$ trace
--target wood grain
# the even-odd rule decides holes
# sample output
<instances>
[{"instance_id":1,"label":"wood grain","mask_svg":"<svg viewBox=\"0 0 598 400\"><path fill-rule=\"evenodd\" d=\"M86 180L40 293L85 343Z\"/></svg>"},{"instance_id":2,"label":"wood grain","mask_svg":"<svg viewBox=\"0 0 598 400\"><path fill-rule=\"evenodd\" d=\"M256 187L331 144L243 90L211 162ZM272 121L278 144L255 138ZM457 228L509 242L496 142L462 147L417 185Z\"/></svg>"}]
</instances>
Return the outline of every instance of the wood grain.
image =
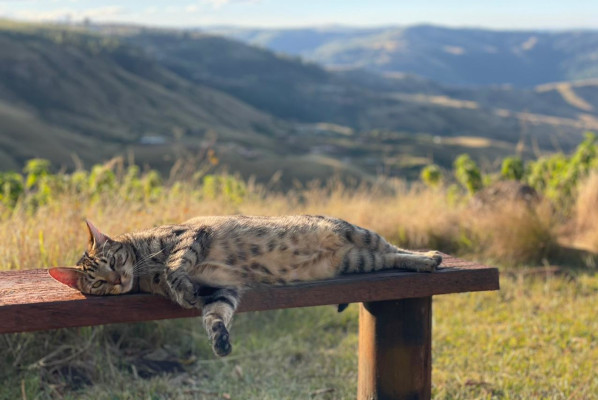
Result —
<instances>
[{"instance_id":1,"label":"wood grain","mask_svg":"<svg viewBox=\"0 0 598 400\"><path fill-rule=\"evenodd\" d=\"M357 400L430 400L431 394L432 297L406 299L365 303L360 306L359 325L359 346L358 387Z\"/></svg>"},{"instance_id":2,"label":"wood grain","mask_svg":"<svg viewBox=\"0 0 598 400\"><path fill-rule=\"evenodd\" d=\"M0 272L0 333L20 332L70 327L200 316L199 311L182 309L166 299L148 294L136 294L117 296L86 296L54 280L45 269ZM424 297L440 294L499 289L499 278L497 269L446 256L442 268L435 273L416 273L395 271L350 275L328 280L287 286L258 287L247 291L241 301L240 312L358 302L367 302Z\"/></svg>"}]
</instances>

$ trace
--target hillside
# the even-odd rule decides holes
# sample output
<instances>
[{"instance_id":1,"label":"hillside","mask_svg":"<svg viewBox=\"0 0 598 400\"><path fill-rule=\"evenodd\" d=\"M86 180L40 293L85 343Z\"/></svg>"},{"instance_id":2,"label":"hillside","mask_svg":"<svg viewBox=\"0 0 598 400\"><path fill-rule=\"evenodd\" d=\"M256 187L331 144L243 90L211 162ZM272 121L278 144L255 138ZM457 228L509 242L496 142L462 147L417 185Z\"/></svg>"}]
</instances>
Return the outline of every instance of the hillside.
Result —
<instances>
[{"instance_id":1,"label":"hillside","mask_svg":"<svg viewBox=\"0 0 598 400\"><path fill-rule=\"evenodd\" d=\"M402 133L423 133L434 136L478 136L515 144L522 139L543 149L567 149L578 144L582 130L598 128L596 110L580 107L556 90L517 89L502 87L461 88L443 85L411 75L397 74L385 76L363 70L327 71L316 65L222 38L188 31L160 31L147 29L128 32L124 39L145 49L170 70L188 80L226 92L263 111L285 120L302 124L329 122L353 129L356 133L382 129ZM586 95L592 97L598 86L588 86Z\"/></svg>"},{"instance_id":2,"label":"hillside","mask_svg":"<svg viewBox=\"0 0 598 400\"><path fill-rule=\"evenodd\" d=\"M143 48L158 59L162 65L186 79L224 91L266 112L283 119L300 122L333 122L359 130L388 129L412 132L420 131L442 135L457 132L500 138L500 132L487 132L488 126L468 127L470 118L486 117L492 120L496 114L495 109L577 119L580 112L589 112L566 100L558 93L548 90L526 90L493 87L463 88L443 85L412 75L397 74L385 76L358 69L332 72L297 58L286 57L219 37L191 32L179 31L138 30L123 36L124 40ZM475 117L466 110L455 111L455 104L448 104L452 111L463 114L461 120L447 120L445 116L447 105L437 101L422 101L430 96L440 96L476 102ZM439 122L431 125L424 120L413 121L410 116L423 114L430 113L430 118ZM504 119L496 122L500 129L513 125ZM386 116L386 109L391 110L395 117ZM426 95L416 99L407 95Z\"/></svg>"},{"instance_id":3,"label":"hillside","mask_svg":"<svg viewBox=\"0 0 598 400\"><path fill-rule=\"evenodd\" d=\"M331 71L314 64L227 39L195 32L120 26L73 27L22 25L0 28L0 169L20 168L24 160L35 156L49 158L58 166L73 166L78 158L85 163L98 162L116 155L134 156L137 162L167 171L177 159L199 155L208 144L215 149L222 168L266 181L280 170L285 184L336 175L366 180L379 173L413 177L423 165L432 162L449 167L457 153L467 152L487 163L516 152L528 157L533 151L567 150L578 144L584 129L598 129L596 102L598 87L591 82L573 85L565 83L528 90L505 88L462 88L442 85L417 76L398 74L385 76L362 69Z\"/></svg>"},{"instance_id":4,"label":"hillside","mask_svg":"<svg viewBox=\"0 0 598 400\"><path fill-rule=\"evenodd\" d=\"M76 154L86 161L100 161L129 146L137 146L146 136L158 136L165 142L203 137L208 130L217 130L219 138L240 143L256 143L267 148L276 147L272 139L259 132L257 128L274 132L281 130L271 117L223 93L185 81L143 54L142 50L120 43L116 38L104 38L83 33L52 29L26 30L10 30L2 29L0 34L0 112L3 116L0 149L8 156L2 158L3 168L21 163L32 156L44 156L61 165L72 165L71 155Z\"/></svg>"},{"instance_id":5,"label":"hillside","mask_svg":"<svg viewBox=\"0 0 598 400\"><path fill-rule=\"evenodd\" d=\"M229 28L209 29L214 33L225 35L279 52L298 56L330 67L341 68L363 68L382 73L394 72L413 73L445 84L462 85L510 85L529 88L543 83L594 78L598 78L598 31L551 32L547 31L504 31L477 29L459 29L422 25L407 27L388 27L363 29L353 28L259 29Z\"/></svg>"}]
</instances>

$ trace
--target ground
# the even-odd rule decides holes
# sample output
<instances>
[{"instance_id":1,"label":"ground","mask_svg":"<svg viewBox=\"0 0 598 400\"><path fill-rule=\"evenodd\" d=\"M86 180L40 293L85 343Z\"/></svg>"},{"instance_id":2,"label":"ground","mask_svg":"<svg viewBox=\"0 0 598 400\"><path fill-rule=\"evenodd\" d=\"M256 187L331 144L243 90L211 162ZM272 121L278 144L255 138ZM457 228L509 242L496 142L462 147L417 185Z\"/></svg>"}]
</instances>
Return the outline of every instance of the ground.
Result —
<instances>
[{"instance_id":1,"label":"ground","mask_svg":"<svg viewBox=\"0 0 598 400\"><path fill-rule=\"evenodd\" d=\"M31 343L39 340L56 341L58 335L78 344L77 349L69 348L68 343L40 360L30 358L17 369L3 369L3 387L0 392L0 398L155 399L299 399L303 398L348 399L355 397L357 378L357 350L358 306L354 304L340 315L332 306L244 314L238 315L233 328L234 353L225 359L216 359L212 354L199 320L193 319L75 329L29 335ZM591 372L598 357L598 320L594 317L598 303L598 274L579 272L557 275L537 272L530 275L503 273L500 292L453 294L433 297L433 395L434 399L521 398L587 399L598 393L598 377ZM4 335L5 346L22 341L23 335ZM33 357L26 349L20 349L23 357Z\"/></svg>"}]
</instances>

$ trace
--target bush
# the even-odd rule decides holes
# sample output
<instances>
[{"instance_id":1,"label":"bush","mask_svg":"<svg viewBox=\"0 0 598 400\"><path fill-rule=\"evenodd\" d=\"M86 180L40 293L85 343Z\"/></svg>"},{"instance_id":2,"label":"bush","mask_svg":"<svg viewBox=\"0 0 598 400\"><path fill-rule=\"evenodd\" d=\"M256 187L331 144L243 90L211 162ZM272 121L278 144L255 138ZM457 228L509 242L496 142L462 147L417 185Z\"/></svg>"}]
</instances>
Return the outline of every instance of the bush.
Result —
<instances>
[{"instance_id":1,"label":"bush","mask_svg":"<svg viewBox=\"0 0 598 400\"><path fill-rule=\"evenodd\" d=\"M482 180L482 176L479 168L475 162L466 154L462 154L454 161L454 174L457 181L471 194L475 193L483 187Z\"/></svg>"},{"instance_id":2,"label":"bush","mask_svg":"<svg viewBox=\"0 0 598 400\"><path fill-rule=\"evenodd\" d=\"M501 177L505 179L516 180L518 181L522 179L524 175L524 165L522 160L518 157L508 157L503 160L501 168Z\"/></svg>"},{"instance_id":3,"label":"bush","mask_svg":"<svg viewBox=\"0 0 598 400\"><path fill-rule=\"evenodd\" d=\"M442 173L440 169L437 165L432 164L423 168L420 175L422 181L429 187L434 188L439 187L442 182Z\"/></svg>"},{"instance_id":4,"label":"bush","mask_svg":"<svg viewBox=\"0 0 598 400\"><path fill-rule=\"evenodd\" d=\"M19 174L15 172L8 172L4 173L0 173L0 202L6 206L10 207L14 207L17 201L24 192L24 186L23 177Z\"/></svg>"},{"instance_id":5,"label":"bush","mask_svg":"<svg viewBox=\"0 0 598 400\"><path fill-rule=\"evenodd\" d=\"M526 172L526 179L528 183L538 191L553 201L558 208L565 214L569 212L573 204L579 182L589 174L592 169L598 168L598 156L597 136L591 133L587 133L585 139L578 147L572 156L568 157L560 153L547 157L541 158L534 162L530 163L528 170Z\"/></svg>"}]
</instances>

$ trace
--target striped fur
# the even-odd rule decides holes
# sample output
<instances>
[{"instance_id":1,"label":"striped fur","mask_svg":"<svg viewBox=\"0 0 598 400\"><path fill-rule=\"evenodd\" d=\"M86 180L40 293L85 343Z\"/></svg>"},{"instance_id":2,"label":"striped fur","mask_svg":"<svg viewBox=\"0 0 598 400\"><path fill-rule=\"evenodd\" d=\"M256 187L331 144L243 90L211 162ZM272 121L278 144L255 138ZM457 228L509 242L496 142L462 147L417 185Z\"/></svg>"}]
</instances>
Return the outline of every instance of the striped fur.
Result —
<instances>
[{"instance_id":1,"label":"striped fur","mask_svg":"<svg viewBox=\"0 0 598 400\"><path fill-rule=\"evenodd\" d=\"M90 238L89 247L72 272L78 276L77 288L86 293L104 295L139 291L159 294L169 298L184 308L202 308L204 325L217 355L224 356L231 351L228 329L244 288L265 284L285 284L331 278L343 274L359 273L396 268L414 271L433 271L442 261L437 252L424 253L410 252L393 246L377 233L335 218L320 216L255 217L241 216L195 218L182 224L162 226L127 234L111 239L88 223Z\"/></svg>"}]
</instances>

